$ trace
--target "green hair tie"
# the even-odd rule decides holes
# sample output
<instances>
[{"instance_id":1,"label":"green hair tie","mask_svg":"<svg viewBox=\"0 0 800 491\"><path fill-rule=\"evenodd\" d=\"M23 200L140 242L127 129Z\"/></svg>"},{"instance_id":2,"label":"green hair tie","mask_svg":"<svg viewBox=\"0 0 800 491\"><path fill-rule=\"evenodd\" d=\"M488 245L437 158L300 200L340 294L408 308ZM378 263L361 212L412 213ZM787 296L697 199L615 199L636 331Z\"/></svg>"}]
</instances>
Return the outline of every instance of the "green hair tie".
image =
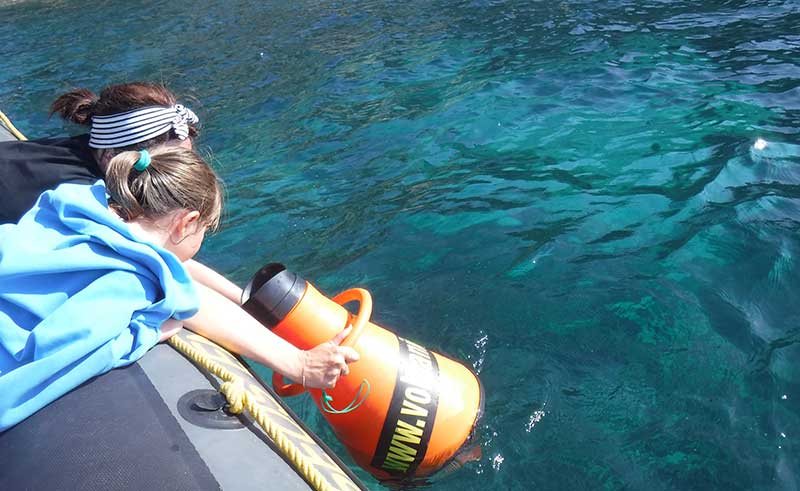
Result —
<instances>
[{"instance_id":1,"label":"green hair tie","mask_svg":"<svg viewBox=\"0 0 800 491\"><path fill-rule=\"evenodd\" d=\"M134 165L134 169L140 172L143 172L149 166L151 162L151 158L147 150L139 150L140 156Z\"/></svg>"}]
</instances>

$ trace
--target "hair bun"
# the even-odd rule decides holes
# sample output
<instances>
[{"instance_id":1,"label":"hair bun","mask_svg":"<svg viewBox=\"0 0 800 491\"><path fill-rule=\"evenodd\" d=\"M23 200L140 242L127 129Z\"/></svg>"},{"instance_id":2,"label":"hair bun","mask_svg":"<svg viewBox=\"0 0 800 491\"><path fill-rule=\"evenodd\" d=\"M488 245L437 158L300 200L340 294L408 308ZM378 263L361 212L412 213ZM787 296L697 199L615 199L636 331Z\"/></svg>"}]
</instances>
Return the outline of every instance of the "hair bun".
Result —
<instances>
[{"instance_id":1,"label":"hair bun","mask_svg":"<svg viewBox=\"0 0 800 491\"><path fill-rule=\"evenodd\" d=\"M57 112L62 119L81 125L90 125L95 106L98 101L98 97L91 91L87 89L76 89L65 93L60 96L51 104L50 111L51 116Z\"/></svg>"}]
</instances>

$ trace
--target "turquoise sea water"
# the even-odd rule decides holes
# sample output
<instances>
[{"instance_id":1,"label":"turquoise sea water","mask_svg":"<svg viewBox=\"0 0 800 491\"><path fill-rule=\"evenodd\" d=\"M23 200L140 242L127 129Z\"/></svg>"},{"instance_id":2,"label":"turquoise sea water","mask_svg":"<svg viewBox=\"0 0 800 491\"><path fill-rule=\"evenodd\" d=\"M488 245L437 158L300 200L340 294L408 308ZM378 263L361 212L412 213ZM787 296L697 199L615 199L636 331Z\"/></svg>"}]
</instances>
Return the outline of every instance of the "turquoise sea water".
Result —
<instances>
[{"instance_id":1,"label":"turquoise sea water","mask_svg":"<svg viewBox=\"0 0 800 491\"><path fill-rule=\"evenodd\" d=\"M78 131L46 117L48 103L66 88L154 78L195 99L186 103L204 119L203 145L209 148L227 185L228 209L223 229L205 243L201 258L242 284L265 261L281 261L331 294L358 284L373 292L376 320L406 337L466 361L479 373L486 390L486 415L481 424L482 459L433 486L446 491L497 489L800 489L800 15L799 1L647 1L204 2L149 2L145 8L128 2L20 2L0 7L0 105L29 135L46 136ZM337 450L342 451L306 397L291 404ZM373 490L381 486L360 472Z\"/></svg>"}]
</instances>

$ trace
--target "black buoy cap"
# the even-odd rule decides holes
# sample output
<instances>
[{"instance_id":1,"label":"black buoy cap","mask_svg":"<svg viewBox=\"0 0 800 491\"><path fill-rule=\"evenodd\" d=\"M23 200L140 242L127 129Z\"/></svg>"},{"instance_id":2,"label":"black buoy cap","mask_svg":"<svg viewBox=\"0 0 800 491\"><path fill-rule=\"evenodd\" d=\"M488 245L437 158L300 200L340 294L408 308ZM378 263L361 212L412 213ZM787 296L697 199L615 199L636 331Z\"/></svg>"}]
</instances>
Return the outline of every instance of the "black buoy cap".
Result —
<instances>
[{"instance_id":1,"label":"black buoy cap","mask_svg":"<svg viewBox=\"0 0 800 491\"><path fill-rule=\"evenodd\" d=\"M278 324L295 306L301 299L306 289L306 281L301 277L287 270L284 265L277 263L269 263L263 267L256 273L243 291L242 302L243 309L265 326L271 328Z\"/></svg>"}]
</instances>

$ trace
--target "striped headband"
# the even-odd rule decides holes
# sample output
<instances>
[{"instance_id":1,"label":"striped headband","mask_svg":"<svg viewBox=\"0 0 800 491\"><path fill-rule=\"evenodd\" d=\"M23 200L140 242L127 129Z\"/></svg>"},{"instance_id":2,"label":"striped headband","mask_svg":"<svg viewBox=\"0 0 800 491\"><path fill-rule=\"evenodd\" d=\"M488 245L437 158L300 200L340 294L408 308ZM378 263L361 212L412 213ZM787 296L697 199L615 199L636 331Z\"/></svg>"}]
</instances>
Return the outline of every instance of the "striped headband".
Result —
<instances>
[{"instance_id":1,"label":"striped headband","mask_svg":"<svg viewBox=\"0 0 800 491\"><path fill-rule=\"evenodd\" d=\"M171 130L175 131L179 139L184 140L190 135L188 125L198 123L199 119L194 112L180 104L169 107L161 106L152 106L117 114L103 116L93 115L89 143L90 147L99 149L110 148L118 148L142 142L163 134Z\"/></svg>"}]
</instances>

